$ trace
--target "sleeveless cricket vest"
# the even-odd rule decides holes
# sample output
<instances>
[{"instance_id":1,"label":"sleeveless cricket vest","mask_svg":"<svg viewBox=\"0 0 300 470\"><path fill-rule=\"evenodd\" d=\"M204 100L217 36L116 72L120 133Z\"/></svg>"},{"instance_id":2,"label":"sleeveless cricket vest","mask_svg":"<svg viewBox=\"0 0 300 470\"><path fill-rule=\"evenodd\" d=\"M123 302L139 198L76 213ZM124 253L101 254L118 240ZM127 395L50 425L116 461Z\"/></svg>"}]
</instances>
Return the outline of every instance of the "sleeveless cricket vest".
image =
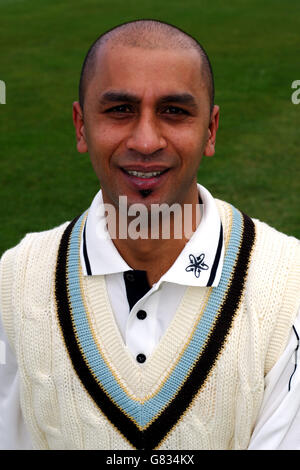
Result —
<instances>
[{"instance_id":1,"label":"sleeveless cricket vest","mask_svg":"<svg viewBox=\"0 0 300 470\"><path fill-rule=\"evenodd\" d=\"M16 354L20 375L22 411L36 449L157 449L161 450L198 449L246 449L262 402L265 376L276 362L286 345L300 302L299 242L256 220L251 219L228 203L217 201L224 230L225 254L221 279L218 287L188 287L170 325L154 351L144 364L138 364L127 349L116 325L106 289L105 276L83 276L80 261L80 245L86 213L72 221L52 230L27 235L18 246L7 251L2 257L0 274L1 310L6 333Z\"/></svg>"}]
</instances>

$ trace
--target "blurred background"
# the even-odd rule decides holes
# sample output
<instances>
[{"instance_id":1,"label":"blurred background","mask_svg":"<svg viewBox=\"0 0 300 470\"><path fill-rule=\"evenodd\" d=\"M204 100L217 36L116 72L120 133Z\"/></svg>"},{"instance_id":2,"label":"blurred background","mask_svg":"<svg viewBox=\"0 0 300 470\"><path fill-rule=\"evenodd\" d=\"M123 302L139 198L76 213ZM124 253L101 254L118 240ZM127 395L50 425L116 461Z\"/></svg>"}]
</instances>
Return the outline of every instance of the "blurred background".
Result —
<instances>
[{"instance_id":1,"label":"blurred background","mask_svg":"<svg viewBox=\"0 0 300 470\"><path fill-rule=\"evenodd\" d=\"M48 229L75 217L89 206L99 186L87 155L77 153L72 118L72 102L76 100L80 70L85 55L90 45L99 34L122 22L143 18L153 18L173 23L198 39L210 56L215 75L216 101L221 110L216 155L212 158L203 158L197 179L212 192L215 197L228 201L252 217L259 218L281 231L300 238L299 188L300 164L300 105L292 104L292 82L300 79L300 0L236 0L225 2L221 0L150 0L128 1L118 0L0 0L0 79L6 83L6 105L0 105L0 192L1 213L0 253L17 243L26 233Z\"/></svg>"}]
</instances>

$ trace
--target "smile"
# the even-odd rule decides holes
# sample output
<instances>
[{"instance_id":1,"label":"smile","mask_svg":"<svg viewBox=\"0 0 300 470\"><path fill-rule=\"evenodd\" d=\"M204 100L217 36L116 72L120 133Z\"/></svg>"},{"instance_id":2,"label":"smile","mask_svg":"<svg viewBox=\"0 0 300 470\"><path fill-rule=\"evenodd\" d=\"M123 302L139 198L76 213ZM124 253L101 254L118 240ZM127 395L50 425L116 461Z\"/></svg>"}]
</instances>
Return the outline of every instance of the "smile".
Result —
<instances>
[{"instance_id":1,"label":"smile","mask_svg":"<svg viewBox=\"0 0 300 470\"><path fill-rule=\"evenodd\" d=\"M130 167L120 168L127 184L134 190L143 191L152 191L159 188L165 182L168 177L169 172L171 168L166 168L158 165L150 167L142 167L139 165Z\"/></svg>"},{"instance_id":2,"label":"smile","mask_svg":"<svg viewBox=\"0 0 300 470\"><path fill-rule=\"evenodd\" d=\"M146 179L154 177L159 176L163 173L163 171L149 172L131 171L127 171L125 170L127 174L141 178Z\"/></svg>"}]
</instances>

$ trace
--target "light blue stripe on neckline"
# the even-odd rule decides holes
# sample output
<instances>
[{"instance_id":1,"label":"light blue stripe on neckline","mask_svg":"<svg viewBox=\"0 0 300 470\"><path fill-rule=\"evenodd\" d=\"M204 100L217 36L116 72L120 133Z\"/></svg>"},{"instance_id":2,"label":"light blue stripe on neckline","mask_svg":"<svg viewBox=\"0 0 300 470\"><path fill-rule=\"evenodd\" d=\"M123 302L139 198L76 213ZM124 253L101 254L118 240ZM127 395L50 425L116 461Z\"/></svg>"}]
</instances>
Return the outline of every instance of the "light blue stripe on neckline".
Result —
<instances>
[{"instance_id":1,"label":"light blue stripe on neckline","mask_svg":"<svg viewBox=\"0 0 300 470\"><path fill-rule=\"evenodd\" d=\"M225 255L223 270L220 282L218 287L213 288L206 307L193 335L182 356L161 388L157 393L142 404L137 400L130 398L118 383L103 358L94 340L85 310L80 284L80 254L79 250L81 235L82 222L85 214L80 217L76 223L71 234L67 264L68 290L70 300L73 324L76 333L76 337L91 372L105 391L116 405L140 427L145 428L152 420L156 418L173 397L186 379L198 358L212 329L219 309L230 284L231 276L239 251L243 229L241 213L232 206L233 216L232 229L228 246Z\"/></svg>"}]
</instances>

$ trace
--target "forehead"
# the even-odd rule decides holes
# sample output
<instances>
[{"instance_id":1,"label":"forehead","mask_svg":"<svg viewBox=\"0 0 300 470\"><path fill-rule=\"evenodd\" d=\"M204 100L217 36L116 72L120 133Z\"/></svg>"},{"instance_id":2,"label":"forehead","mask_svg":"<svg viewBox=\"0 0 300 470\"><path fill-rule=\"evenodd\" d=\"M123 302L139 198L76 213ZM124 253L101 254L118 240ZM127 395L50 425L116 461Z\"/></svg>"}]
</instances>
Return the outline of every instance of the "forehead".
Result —
<instances>
[{"instance_id":1,"label":"forehead","mask_svg":"<svg viewBox=\"0 0 300 470\"><path fill-rule=\"evenodd\" d=\"M120 89L141 95L148 95L157 96L161 94L180 92L188 92L196 95L201 94L206 85L202 75L200 55L197 50L191 48L187 49L148 49L118 45L112 45L106 44L98 50L96 57L93 77L90 83L89 89L90 93L101 93L111 89Z\"/></svg>"}]
</instances>

